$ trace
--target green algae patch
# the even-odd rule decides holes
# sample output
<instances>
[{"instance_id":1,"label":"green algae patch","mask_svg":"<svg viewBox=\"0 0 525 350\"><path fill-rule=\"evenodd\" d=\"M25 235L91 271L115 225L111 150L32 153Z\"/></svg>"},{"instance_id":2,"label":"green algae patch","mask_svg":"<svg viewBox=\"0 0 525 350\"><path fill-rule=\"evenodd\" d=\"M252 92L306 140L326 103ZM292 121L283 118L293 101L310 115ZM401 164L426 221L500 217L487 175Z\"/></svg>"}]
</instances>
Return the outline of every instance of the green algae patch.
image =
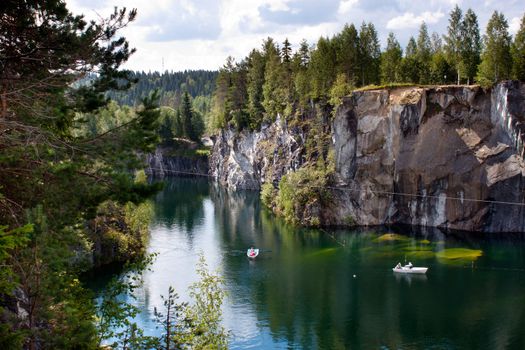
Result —
<instances>
[{"instance_id":1,"label":"green algae patch","mask_svg":"<svg viewBox=\"0 0 525 350\"><path fill-rule=\"evenodd\" d=\"M388 233L379 237L374 240L376 242L387 242L400 241L404 241L409 240L409 238L405 236L393 233Z\"/></svg>"},{"instance_id":2,"label":"green algae patch","mask_svg":"<svg viewBox=\"0 0 525 350\"><path fill-rule=\"evenodd\" d=\"M446 249L440 251L435 254L438 259L453 260L475 260L484 254L483 253L482 250L478 250L463 248L452 248Z\"/></svg>"},{"instance_id":3,"label":"green algae patch","mask_svg":"<svg viewBox=\"0 0 525 350\"><path fill-rule=\"evenodd\" d=\"M432 243L428 240L424 239L424 240L419 241L419 243L428 245Z\"/></svg>"},{"instance_id":4,"label":"green algae patch","mask_svg":"<svg viewBox=\"0 0 525 350\"><path fill-rule=\"evenodd\" d=\"M411 251L406 253L406 257L412 259L416 259L414 258L421 259L431 259L435 257L435 253L433 251L429 250L425 250L423 251Z\"/></svg>"},{"instance_id":5,"label":"green algae patch","mask_svg":"<svg viewBox=\"0 0 525 350\"><path fill-rule=\"evenodd\" d=\"M428 246L406 246L408 247L403 247L402 250L407 252L418 251L432 251L432 247Z\"/></svg>"},{"instance_id":6,"label":"green algae patch","mask_svg":"<svg viewBox=\"0 0 525 350\"><path fill-rule=\"evenodd\" d=\"M307 255L307 258L315 258L325 256L329 256L334 254L339 248L337 248L333 247L335 248L325 248Z\"/></svg>"}]
</instances>

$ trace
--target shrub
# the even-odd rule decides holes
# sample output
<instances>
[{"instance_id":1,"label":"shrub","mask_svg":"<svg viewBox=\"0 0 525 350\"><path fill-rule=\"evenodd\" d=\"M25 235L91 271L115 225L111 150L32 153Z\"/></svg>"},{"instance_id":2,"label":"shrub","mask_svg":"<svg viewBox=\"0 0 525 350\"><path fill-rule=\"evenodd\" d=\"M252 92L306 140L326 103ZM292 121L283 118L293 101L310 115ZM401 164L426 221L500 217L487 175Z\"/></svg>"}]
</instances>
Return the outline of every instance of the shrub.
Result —
<instances>
[{"instance_id":1,"label":"shrub","mask_svg":"<svg viewBox=\"0 0 525 350\"><path fill-rule=\"evenodd\" d=\"M282 215L287 222L309 226L318 226L322 224L321 211L328 205L329 193L326 187L329 182L330 173L324 169L319 169L313 166L307 166L285 176L280 180L278 194L275 198L275 210L278 214Z\"/></svg>"}]
</instances>

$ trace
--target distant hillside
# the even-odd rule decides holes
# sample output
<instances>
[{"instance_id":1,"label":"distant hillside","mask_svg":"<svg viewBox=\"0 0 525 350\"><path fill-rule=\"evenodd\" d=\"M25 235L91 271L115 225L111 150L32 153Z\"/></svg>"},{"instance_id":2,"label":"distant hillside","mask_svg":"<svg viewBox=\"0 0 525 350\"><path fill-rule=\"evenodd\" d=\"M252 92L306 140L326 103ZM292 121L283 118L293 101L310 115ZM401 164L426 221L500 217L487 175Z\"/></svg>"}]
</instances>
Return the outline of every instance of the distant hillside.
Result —
<instances>
[{"instance_id":1,"label":"distant hillside","mask_svg":"<svg viewBox=\"0 0 525 350\"><path fill-rule=\"evenodd\" d=\"M133 106L141 103L141 99L157 88L160 93L160 104L163 106L170 106L176 108L180 103L182 92L186 90L194 98L198 96L211 96L215 86L215 82L218 72L214 71L197 70L195 71L173 72L166 72L162 73L156 72L136 72L132 74L139 81L134 85L127 91L123 92L111 92L107 95L122 105L128 105Z\"/></svg>"}]
</instances>

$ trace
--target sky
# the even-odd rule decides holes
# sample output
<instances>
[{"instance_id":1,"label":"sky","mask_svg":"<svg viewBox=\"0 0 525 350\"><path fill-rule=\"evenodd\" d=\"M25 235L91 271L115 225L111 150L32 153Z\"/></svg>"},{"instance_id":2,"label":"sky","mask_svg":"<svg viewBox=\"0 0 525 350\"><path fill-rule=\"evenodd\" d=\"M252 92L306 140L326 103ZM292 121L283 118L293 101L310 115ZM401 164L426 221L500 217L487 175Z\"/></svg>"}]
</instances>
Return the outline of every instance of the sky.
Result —
<instances>
[{"instance_id":1,"label":"sky","mask_svg":"<svg viewBox=\"0 0 525 350\"><path fill-rule=\"evenodd\" d=\"M345 23L354 23L358 28L363 21L376 25L383 48L389 32L393 31L404 48L411 34L417 37L419 27L424 20L430 32L445 34L450 11L457 4L465 11L470 7L477 13L482 34L494 9L502 12L508 20L511 34L516 34L525 11L525 0L411 0L201 0L65 0L69 8L75 14L83 13L89 20L108 16L115 7L137 8L138 14L137 19L120 32L138 50L123 67L134 70L152 71L201 69L218 70L230 55L240 62L254 48L260 48L264 39L270 36L280 44L287 38L295 49L304 38L311 44L315 44L320 36L331 36L341 31Z\"/></svg>"}]
</instances>

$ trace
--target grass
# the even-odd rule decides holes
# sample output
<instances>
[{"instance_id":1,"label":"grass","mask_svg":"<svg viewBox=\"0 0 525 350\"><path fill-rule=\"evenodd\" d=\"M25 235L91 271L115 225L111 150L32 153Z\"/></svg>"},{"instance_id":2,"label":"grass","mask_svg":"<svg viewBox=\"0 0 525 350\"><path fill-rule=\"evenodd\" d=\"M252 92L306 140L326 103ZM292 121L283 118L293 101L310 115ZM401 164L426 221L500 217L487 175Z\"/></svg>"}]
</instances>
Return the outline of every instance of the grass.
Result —
<instances>
[{"instance_id":1,"label":"grass","mask_svg":"<svg viewBox=\"0 0 525 350\"><path fill-rule=\"evenodd\" d=\"M388 83L390 84L377 85L373 84L361 87L354 90L352 91L366 91L384 89L392 89L402 87L422 87L422 85L413 83Z\"/></svg>"}]
</instances>

